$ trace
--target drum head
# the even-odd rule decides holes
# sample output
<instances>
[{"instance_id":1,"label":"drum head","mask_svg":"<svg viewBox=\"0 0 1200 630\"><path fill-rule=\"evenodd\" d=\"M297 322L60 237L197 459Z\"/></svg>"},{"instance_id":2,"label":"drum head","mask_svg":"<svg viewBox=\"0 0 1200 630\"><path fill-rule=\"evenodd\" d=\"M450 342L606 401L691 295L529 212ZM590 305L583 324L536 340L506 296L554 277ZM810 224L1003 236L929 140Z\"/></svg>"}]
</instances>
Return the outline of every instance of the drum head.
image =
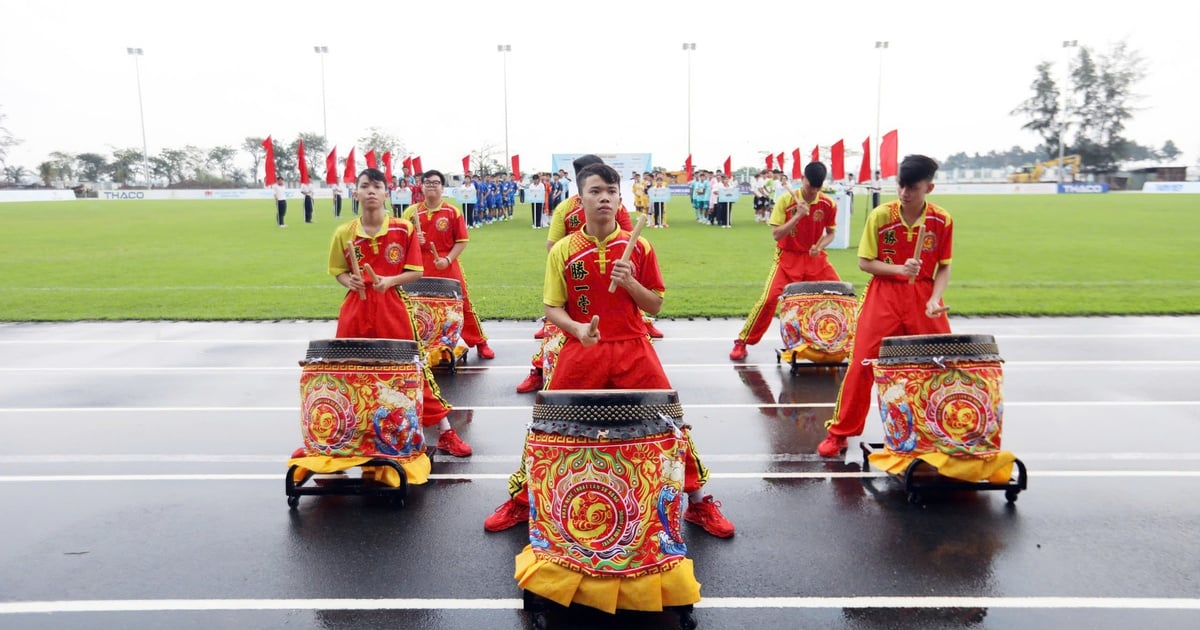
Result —
<instances>
[{"instance_id":1,"label":"drum head","mask_svg":"<svg viewBox=\"0 0 1200 630\"><path fill-rule=\"evenodd\" d=\"M917 335L886 337L882 340L879 353L879 364L888 365L909 362L927 362L933 359L996 361L1002 361L993 335L946 334L944 335Z\"/></svg>"},{"instance_id":2,"label":"drum head","mask_svg":"<svg viewBox=\"0 0 1200 630\"><path fill-rule=\"evenodd\" d=\"M400 286L408 295L421 296L452 297L457 298L462 296L461 283L457 280L449 278L431 278L423 277Z\"/></svg>"},{"instance_id":3,"label":"drum head","mask_svg":"<svg viewBox=\"0 0 1200 630\"><path fill-rule=\"evenodd\" d=\"M538 392L534 406L531 429L538 432L568 436L613 439L625 439L659 434L676 430L682 423L683 412L676 390L562 390Z\"/></svg>"},{"instance_id":4,"label":"drum head","mask_svg":"<svg viewBox=\"0 0 1200 630\"><path fill-rule=\"evenodd\" d=\"M418 342L407 340L351 338L315 340L310 341L303 364L316 363L414 363L418 353Z\"/></svg>"},{"instance_id":5,"label":"drum head","mask_svg":"<svg viewBox=\"0 0 1200 630\"><path fill-rule=\"evenodd\" d=\"M786 285L782 293L783 296L793 295L816 294L829 294L851 296L855 295L852 284L843 282L822 281L818 282L797 282Z\"/></svg>"}]
</instances>

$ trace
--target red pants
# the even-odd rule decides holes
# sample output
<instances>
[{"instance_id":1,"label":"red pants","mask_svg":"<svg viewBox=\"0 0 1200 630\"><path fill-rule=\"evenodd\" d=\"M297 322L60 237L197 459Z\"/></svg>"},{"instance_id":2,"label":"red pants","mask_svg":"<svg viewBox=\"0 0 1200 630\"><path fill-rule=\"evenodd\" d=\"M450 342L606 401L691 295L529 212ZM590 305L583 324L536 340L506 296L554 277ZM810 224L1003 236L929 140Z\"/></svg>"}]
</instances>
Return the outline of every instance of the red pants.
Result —
<instances>
[{"instance_id":1,"label":"red pants","mask_svg":"<svg viewBox=\"0 0 1200 630\"><path fill-rule=\"evenodd\" d=\"M848 369L840 390L832 424L829 429L830 435L855 436L862 434L871 403L871 390L874 380L872 364L863 365L864 361L877 359L882 339L889 336L927 334L949 334L951 330L947 315L943 313L935 318L926 317L924 311L933 289L933 280L920 280L911 285L905 280L882 280L874 277L867 285L858 314L856 331Z\"/></svg>"},{"instance_id":2,"label":"red pants","mask_svg":"<svg viewBox=\"0 0 1200 630\"><path fill-rule=\"evenodd\" d=\"M620 341L602 342L585 349L575 337L569 337L560 352L558 362L547 386L551 390L580 389L672 389L649 339L643 337ZM683 460L685 468L684 492L698 491L708 480L708 471L700 461L688 430L684 429ZM522 459L521 467L509 477L509 495L515 497L524 495L527 473Z\"/></svg>"},{"instance_id":3,"label":"red pants","mask_svg":"<svg viewBox=\"0 0 1200 630\"><path fill-rule=\"evenodd\" d=\"M840 281L840 277L829 262L824 252L814 257L805 252L796 252L780 250L775 265L768 279L763 293L751 311L738 338L750 345L755 345L760 341L775 315L780 296L787 285L796 282L829 281Z\"/></svg>"}]
</instances>

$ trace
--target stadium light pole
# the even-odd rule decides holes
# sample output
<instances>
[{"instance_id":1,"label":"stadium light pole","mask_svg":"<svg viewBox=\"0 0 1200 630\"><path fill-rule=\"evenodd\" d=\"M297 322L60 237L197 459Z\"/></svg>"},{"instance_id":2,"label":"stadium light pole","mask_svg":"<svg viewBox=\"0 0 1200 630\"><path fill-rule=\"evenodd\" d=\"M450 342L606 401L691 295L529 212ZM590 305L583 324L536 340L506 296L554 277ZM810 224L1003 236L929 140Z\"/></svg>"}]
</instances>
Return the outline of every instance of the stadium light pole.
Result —
<instances>
[{"instance_id":1,"label":"stadium light pole","mask_svg":"<svg viewBox=\"0 0 1200 630\"><path fill-rule=\"evenodd\" d=\"M692 53L696 48L696 44L686 42L682 44L682 48L687 54L687 82L688 88L687 111L687 152L688 156L692 156L691 137L692 107Z\"/></svg>"},{"instance_id":2,"label":"stadium light pole","mask_svg":"<svg viewBox=\"0 0 1200 630\"><path fill-rule=\"evenodd\" d=\"M875 41L875 47L879 52L878 67L876 133L875 132L876 149L874 159L874 171L881 172L881 159L880 150L881 146L880 129L882 90L883 53L889 46L889 41Z\"/></svg>"},{"instance_id":3,"label":"stadium light pole","mask_svg":"<svg viewBox=\"0 0 1200 630\"><path fill-rule=\"evenodd\" d=\"M507 169L511 167L511 160L509 152L508 111L507 84L507 55L511 50L511 44L497 44L497 51L502 54L503 64L503 83L504 105L504 124L505 146L505 165L503 165L502 170Z\"/></svg>"},{"instance_id":4,"label":"stadium light pole","mask_svg":"<svg viewBox=\"0 0 1200 630\"><path fill-rule=\"evenodd\" d=\"M148 163L148 147L146 139L146 135L144 117L144 110L140 78L140 67L138 58L144 54L142 48L127 47L127 54L134 57L135 67L135 73L137 84L142 139L143 141L143 167L145 175L145 180L147 189L151 188L150 179L150 171Z\"/></svg>"},{"instance_id":5,"label":"stadium light pole","mask_svg":"<svg viewBox=\"0 0 1200 630\"><path fill-rule=\"evenodd\" d=\"M328 54L328 46L314 46L314 52L319 55L321 68L322 107L323 113L323 136L326 142L329 142L327 130L326 86L325 83L325 64L324 59L326 54Z\"/></svg>"},{"instance_id":6,"label":"stadium light pole","mask_svg":"<svg viewBox=\"0 0 1200 630\"><path fill-rule=\"evenodd\" d=\"M1058 182L1061 184L1065 178L1065 166L1064 162L1065 154L1066 109L1067 103L1067 82L1069 78L1069 63L1070 49L1078 46L1077 40L1062 40L1062 47L1067 53L1068 58L1063 71L1064 78L1063 89L1061 90L1062 100L1058 116L1059 150L1058 168L1059 172Z\"/></svg>"}]
</instances>

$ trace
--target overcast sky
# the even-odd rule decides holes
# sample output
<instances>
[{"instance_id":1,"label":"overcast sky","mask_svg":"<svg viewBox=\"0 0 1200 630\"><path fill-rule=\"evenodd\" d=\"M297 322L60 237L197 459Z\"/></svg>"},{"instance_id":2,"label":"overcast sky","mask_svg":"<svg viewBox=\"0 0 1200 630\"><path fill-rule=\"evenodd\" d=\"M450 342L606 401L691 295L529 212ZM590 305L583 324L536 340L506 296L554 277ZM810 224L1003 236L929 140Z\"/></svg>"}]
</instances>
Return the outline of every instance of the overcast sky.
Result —
<instances>
[{"instance_id":1,"label":"overcast sky","mask_svg":"<svg viewBox=\"0 0 1200 630\"><path fill-rule=\"evenodd\" d=\"M720 10L697 10L712 3L666 1L544 2L531 0L434 2L226 1L189 2L63 1L52 4L7 0L0 5L5 27L0 43L0 111L10 132L24 142L10 152L9 162L33 170L53 150L108 153L112 147L141 147L135 62L125 48L138 47L148 149L241 144L247 135L290 141L299 132L322 132L321 58L312 47L326 45L325 77L328 136L341 155L373 125L395 133L426 167L455 171L462 156L487 144L505 155L505 57L507 61L507 152L521 155L522 170L547 168L555 152L649 152L656 167L680 168L690 146L697 166L715 169L731 154L735 167L762 163L763 151L784 152L845 140L849 149L876 135L877 102L880 129L899 129L900 153L925 153L940 160L957 151L982 152L1039 144L1009 112L1030 95L1037 63L1050 60L1061 73L1069 53L1061 42L1070 38L1101 53L1122 39L1146 59L1147 77L1136 86L1141 109L1127 127L1127 137L1155 148L1172 139L1191 165L1200 158L1200 116L1196 112L1200 66L1200 3L1171 1L947 2L826 2L736 2ZM691 41L691 125L688 121L689 58L681 44ZM508 55L497 52L497 44L511 44ZM890 42L881 57L876 40Z\"/></svg>"}]
</instances>

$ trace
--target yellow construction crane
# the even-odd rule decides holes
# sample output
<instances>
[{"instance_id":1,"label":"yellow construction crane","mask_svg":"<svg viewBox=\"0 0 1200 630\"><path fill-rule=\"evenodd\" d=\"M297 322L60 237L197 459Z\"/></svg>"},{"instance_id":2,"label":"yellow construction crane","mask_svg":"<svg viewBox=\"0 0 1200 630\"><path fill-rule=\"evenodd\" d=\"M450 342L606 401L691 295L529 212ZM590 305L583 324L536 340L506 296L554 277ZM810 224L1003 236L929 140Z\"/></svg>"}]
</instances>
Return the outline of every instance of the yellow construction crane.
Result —
<instances>
[{"instance_id":1,"label":"yellow construction crane","mask_svg":"<svg viewBox=\"0 0 1200 630\"><path fill-rule=\"evenodd\" d=\"M1053 179L1057 179L1059 159L1055 158L1041 163L1030 165L1025 165L1009 176L1009 183L1036 183L1042 181L1043 173L1049 171L1048 175L1054 175ZM1071 176L1069 180L1074 181L1080 169L1081 160L1079 155L1069 155L1062 158L1062 163Z\"/></svg>"}]
</instances>

